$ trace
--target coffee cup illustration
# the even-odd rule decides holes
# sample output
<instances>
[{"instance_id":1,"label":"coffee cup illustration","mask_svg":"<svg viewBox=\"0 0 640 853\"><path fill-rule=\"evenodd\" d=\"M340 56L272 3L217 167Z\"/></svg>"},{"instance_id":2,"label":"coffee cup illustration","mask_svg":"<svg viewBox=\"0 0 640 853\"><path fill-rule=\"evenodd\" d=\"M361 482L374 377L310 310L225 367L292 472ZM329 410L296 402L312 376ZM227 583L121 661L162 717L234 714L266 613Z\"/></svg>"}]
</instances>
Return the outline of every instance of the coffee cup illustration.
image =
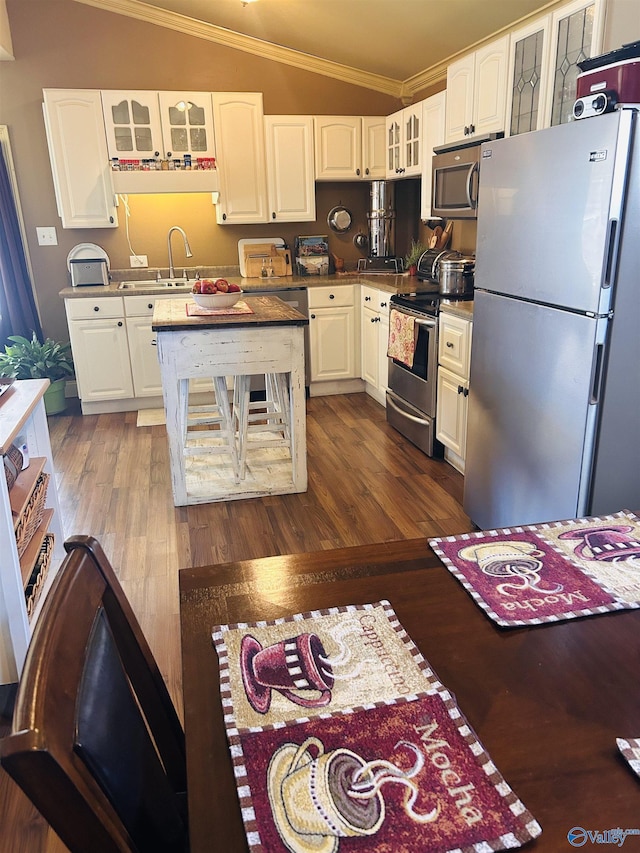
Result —
<instances>
[{"instance_id":1,"label":"coffee cup illustration","mask_svg":"<svg viewBox=\"0 0 640 853\"><path fill-rule=\"evenodd\" d=\"M320 638L316 634L304 633L263 648L256 638L248 634L242 638L240 650L240 666L245 693L250 704L259 713L266 714L270 706L273 690L277 690L291 702L304 708L317 708L326 706L331 701L334 679L331 666Z\"/></svg>"},{"instance_id":2,"label":"coffee cup illustration","mask_svg":"<svg viewBox=\"0 0 640 853\"><path fill-rule=\"evenodd\" d=\"M373 836L381 827L385 817L384 800L379 792L367 799L357 799L350 796L354 776L367 765L362 758L347 748L339 748L326 752L320 740L311 736L300 745L289 743L283 745L273 754L267 773L267 786L274 821L281 838L292 853L333 853L338 849L339 838ZM316 753L315 758L311 751L312 747Z\"/></svg>"},{"instance_id":3,"label":"coffee cup illustration","mask_svg":"<svg viewBox=\"0 0 640 853\"><path fill-rule=\"evenodd\" d=\"M555 584L549 589L541 588L540 572L543 568L543 563L539 558L544 556L544 552L539 550L533 542L507 540L466 546L458 552L459 557L468 561L476 563L484 575L502 578L516 578L518 583L508 582L499 585L495 588L502 594L507 594L508 589L519 590L529 588L543 594L555 593L562 590L562 585Z\"/></svg>"},{"instance_id":4,"label":"coffee cup illustration","mask_svg":"<svg viewBox=\"0 0 640 853\"><path fill-rule=\"evenodd\" d=\"M627 525L618 525L607 527L598 527L585 530L572 530L561 533L558 538L568 540L579 540L574 549L577 556L583 559L611 562L640 557L640 541L629 534L634 532L634 527Z\"/></svg>"}]
</instances>

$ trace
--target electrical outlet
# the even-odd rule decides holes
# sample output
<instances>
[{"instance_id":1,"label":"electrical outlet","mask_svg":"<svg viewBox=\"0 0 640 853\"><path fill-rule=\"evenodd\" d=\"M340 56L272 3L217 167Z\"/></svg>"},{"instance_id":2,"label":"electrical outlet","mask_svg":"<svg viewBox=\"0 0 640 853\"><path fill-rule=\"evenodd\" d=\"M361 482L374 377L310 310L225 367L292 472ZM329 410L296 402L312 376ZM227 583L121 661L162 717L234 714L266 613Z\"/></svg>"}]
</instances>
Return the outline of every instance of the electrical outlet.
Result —
<instances>
[{"instance_id":1,"label":"electrical outlet","mask_svg":"<svg viewBox=\"0 0 640 853\"><path fill-rule=\"evenodd\" d=\"M36 227L38 245L43 246L54 246L58 245L57 235L55 227Z\"/></svg>"},{"instance_id":2,"label":"electrical outlet","mask_svg":"<svg viewBox=\"0 0 640 853\"><path fill-rule=\"evenodd\" d=\"M147 255L130 255L130 268L148 268L148 259Z\"/></svg>"}]
</instances>

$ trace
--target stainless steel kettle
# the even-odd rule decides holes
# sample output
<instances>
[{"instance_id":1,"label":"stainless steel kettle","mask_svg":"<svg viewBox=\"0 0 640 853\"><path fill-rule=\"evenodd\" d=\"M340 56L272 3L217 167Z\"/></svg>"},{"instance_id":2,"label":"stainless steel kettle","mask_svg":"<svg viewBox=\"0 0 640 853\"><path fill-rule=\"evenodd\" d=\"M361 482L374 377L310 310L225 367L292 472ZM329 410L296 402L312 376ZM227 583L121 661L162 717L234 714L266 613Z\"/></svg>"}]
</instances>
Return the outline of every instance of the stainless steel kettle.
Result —
<instances>
[{"instance_id":1,"label":"stainless steel kettle","mask_svg":"<svg viewBox=\"0 0 640 853\"><path fill-rule=\"evenodd\" d=\"M466 296L473 293L475 268L475 259L456 252L448 252L445 257L440 257L437 266L439 293L446 296Z\"/></svg>"}]
</instances>

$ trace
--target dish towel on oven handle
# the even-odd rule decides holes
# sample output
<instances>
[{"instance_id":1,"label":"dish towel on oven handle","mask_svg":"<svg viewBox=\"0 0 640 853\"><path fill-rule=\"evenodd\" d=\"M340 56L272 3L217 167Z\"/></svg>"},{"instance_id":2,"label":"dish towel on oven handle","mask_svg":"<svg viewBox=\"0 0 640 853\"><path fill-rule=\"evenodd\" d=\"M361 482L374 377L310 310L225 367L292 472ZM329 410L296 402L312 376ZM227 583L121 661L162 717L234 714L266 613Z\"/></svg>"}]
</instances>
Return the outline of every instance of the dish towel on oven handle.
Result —
<instances>
[{"instance_id":1,"label":"dish towel on oven handle","mask_svg":"<svg viewBox=\"0 0 640 853\"><path fill-rule=\"evenodd\" d=\"M411 368L413 367L415 349L416 329L415 318L411 316L392 308L390 312L389 337L387 355Z\"/></svg>"}]
</instances>

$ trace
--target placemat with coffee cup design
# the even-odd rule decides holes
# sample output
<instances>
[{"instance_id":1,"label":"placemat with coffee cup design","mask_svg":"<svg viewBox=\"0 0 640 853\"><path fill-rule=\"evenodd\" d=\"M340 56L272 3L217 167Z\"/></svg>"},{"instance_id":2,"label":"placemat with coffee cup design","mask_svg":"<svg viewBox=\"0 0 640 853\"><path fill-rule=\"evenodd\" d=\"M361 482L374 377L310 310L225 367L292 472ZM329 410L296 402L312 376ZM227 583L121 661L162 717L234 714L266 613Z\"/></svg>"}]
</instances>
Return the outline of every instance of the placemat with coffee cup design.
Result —
<instances>
[{"instance_id":1,"label":"placemat with coffee cup design","mask_svg":"<svg viewBox=\"0 0 640 853\"><path fill-rule=\"evenodd\" d=\"M250 853L386 853L401 850L411 853L502 850L518 847L541 834L541 828L500 774L456 703L400 624L388 600L377 603L331 608L270 621L216 626L212 632L220 663L220 685L226 729Z\"/></svg>"},{"instance_id":2,"label":"placemat with coffee cup design","mask_svg":"<svg viewBox=\"0 0 640 853\"><path fill-rule=\"evenodd\" d=\"M611 515L466 534L429 540L431 547L489 617L501 626L510 627L552 622L640 607L640 518L625 510Z\"/></svg>"},{"instance_id":3,"label":"placemat with coffee cup design","mask_svg":"<svg viewBox=\"0 0 640 853\"><path fill-rule=\"evenodd\" d=\"M640 776L640 738L617 738L616 742L620 752L636 775Z\"/></svg>"}]
</instances>

